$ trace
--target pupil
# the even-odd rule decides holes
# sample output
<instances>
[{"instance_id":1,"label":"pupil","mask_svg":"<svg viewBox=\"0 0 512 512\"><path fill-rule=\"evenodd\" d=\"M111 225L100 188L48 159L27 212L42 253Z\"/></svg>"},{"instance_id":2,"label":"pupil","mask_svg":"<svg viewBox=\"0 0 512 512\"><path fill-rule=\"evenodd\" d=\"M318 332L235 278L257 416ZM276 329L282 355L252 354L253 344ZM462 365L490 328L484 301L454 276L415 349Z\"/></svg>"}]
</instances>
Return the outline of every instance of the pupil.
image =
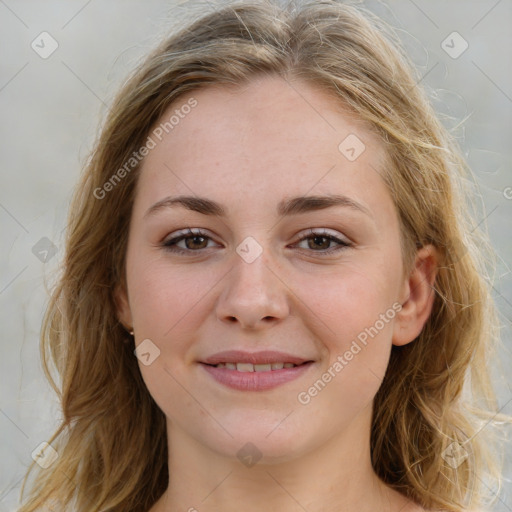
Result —
<instances>
[{"instance_id":1,"label":"pupil","mask_svg":"<svg viewBox=\"0 0 512 512\"><path fill-rule=\"evenodd\" d=\"M326 247L325 246L327 243L327 246L330 242L327 237L321 236L316 236L312 238L314 245ZM204 237L197 235L196 236L190 237L187 240L187 246L189 241L193 240L192 246L198 243L199 245L202 243L197 240L202 240L204 244ZM324 243L322 244L321 240L322 241L323 239Z\"/></svg>"},{"instance_id":2,"label":"pupil","mask_svg":"<svg viewBox=\"0 0 512 512\"><path fill-rule=\"evenodd\" d=\"M193 240L194 241L192 245L195 245L198 239L204 241L204 237L197 235L192 237L191 237L186 240L189 241ZM201 243L200 241L199 244ZM190 246L189 248L191 248Z\"/></svg>"},{"instance_id":3,"label":"pupil","mask_svg":"<svg viewBox=\"0 0 512 512\"><path fill-rule=\"evenodd\" d=\"M325 243L323 244L320 242L318 241L324 240L327 244L328 246L329 242L330 241L326 238L328 237L319 236L315 236L313 239L314 243L321 246L323 245L325 248Z\"/></svg>"}]
</instances>

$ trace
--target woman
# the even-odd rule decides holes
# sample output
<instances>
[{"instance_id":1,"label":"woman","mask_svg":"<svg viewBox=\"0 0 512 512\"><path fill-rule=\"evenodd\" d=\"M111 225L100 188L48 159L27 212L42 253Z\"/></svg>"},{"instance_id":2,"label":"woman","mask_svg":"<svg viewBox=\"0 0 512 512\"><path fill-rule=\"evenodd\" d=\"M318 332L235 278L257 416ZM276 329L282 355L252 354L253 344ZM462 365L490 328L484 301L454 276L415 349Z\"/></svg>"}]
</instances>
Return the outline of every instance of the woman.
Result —
<instances>
[{"instance_id":1,"label":"woman","mask_svg":"<svg viewBox=\"0 0 512 512\"><path fill-rule=\"evenodd\" d=\"M485 478L496 474L492 454L485 440L497 409L489 381L486 357L493 342L496 319L481 257L482 243L472 225L461 186L466 170L457 149L435 116L394 38L366 12L334 2L313 2L295 10L264 2L243 3L208 14L165 41L139 68L118 95L78 187L70 213L64 270L46 314L42 340L61 376L63 423L49 442L59 456L39 477L21 511L48 510L155 512L233 510L383 511L476 510L484 504ZM472 395L461 393L469 375Z\"/></svg>"}]
</instances>

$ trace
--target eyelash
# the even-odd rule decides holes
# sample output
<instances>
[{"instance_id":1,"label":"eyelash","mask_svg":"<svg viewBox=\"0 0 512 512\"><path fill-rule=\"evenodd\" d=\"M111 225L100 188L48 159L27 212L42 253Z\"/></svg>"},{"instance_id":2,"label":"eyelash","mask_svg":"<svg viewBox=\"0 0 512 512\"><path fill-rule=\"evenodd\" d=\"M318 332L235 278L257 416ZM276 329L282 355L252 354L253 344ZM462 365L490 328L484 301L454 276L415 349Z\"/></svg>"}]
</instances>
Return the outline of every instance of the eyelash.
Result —
<instances>
[{"instance_id":1,"label":"eyelash","mask_svg":"<svg viewBox=\"0 0 512 512\"><path fill-rule=\"evenodd\" d=\"M299 243L310 238L319 237L341 244L337 247L321 251L312 251L322 256L327 256L339 251L353 246L353 244L347 241L338 238L324 230L318 230L310 229L305 236L299 239L296 243ZM176 244L183 240L199 236L208 239L212 239L207 234L199 229L193 231L189 228L187 233L181 234L165 241L162 245L165 250L178 254L189 254L195 252L200 252L206 249L200 249L196 250L177 248Z\"/></svg>"}]
</instances>

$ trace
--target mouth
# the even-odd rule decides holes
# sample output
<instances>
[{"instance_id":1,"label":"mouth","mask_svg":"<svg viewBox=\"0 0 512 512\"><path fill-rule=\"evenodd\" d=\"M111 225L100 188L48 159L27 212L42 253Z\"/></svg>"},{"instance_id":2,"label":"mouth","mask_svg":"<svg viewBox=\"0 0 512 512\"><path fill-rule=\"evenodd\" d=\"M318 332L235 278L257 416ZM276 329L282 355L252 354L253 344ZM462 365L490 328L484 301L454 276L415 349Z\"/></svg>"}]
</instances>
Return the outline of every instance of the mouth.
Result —
<instances>
[{"instance_id":1,"label":"mouth","mask_svg":"<svg viewBox=\"0 0 512 512\"><path fill-rule=\"evenodd\" d=\"M315 361L280 352L270 351L251 353L240 351L229 351L216 354L198 363L214 381L224 386L241 391L262 391L271 389L301 377L314 365Z\"/></svg>"},{"instance_id":2,"label":"mouth","mask_svg":"<svg viewBox=\"0 0 512 512\"><path fill-rule=\"evenodd\" d=\"M284 368L292 368L306 364L313 361L307 361L300 364L296 364L289 362L278 362L263 364L257 364L238 362L237 363L231 362L223 362L213 365L208 365L216 368L220 368L228 370L235 370L239 372L265 372L281 370Z\"/></svg>"},{"instance_id":3,"label":"mouth","mask_svg":"<svg viewBox=\"0 0 512 512\"><path fill-rule=\"evenodd\" d=\"M285 367L297 366L312 360L309 358L305 358L280 351L268 350L256 352L249 352L241 350L230 350L217 353L201 361L204 364L216 366L220 364L230 365L226 367L233 370L233 363L238 371L254 371L251 367L260 367L266 365L271 365L271 368L267 369L266 366L262 371L269 371L273 369L272 365L274 365L276 370L281 369L278 365ZM238 368L239 364L242 369Z\"/></svg>"}]
</instances>

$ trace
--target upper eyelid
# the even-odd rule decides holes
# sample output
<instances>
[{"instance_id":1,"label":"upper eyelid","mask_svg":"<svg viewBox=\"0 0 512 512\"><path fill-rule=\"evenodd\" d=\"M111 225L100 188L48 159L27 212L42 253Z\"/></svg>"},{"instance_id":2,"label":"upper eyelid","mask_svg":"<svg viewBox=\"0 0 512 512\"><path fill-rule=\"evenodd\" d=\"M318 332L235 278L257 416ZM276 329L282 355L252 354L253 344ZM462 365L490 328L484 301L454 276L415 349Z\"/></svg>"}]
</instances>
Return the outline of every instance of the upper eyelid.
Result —
<instances>
[{"instance_id":1,"label":"upper eyelid","mask_svg":"<svg viewBox=\"0 0 512 512\"><path fill-rule=\"evenodd\" d=\"M215 235L211 235L209 231L202 228L185 228L167 235L163 240L163 242L177 238L181 237L192 236L204 236L215 240ZM299 239L310 236L319 235L331 236L339 238L344 238L350 241L350 240L345 234L341 233L333 233L328 230L331 228L307 228L305 231L298 235Z\"/></svg>"},{"instance_id":2,"label":"upper eyelid","mask_svg":"<svg viewBox=\"0 0 512 512\"><path fill-rule=\"evenodd\" d=\"M301 239L310 236L318 235L331 236L337 238L341 238L351 241L345 234L338 232L333 233L329 229L331 228L308 228L305 233L303 233L299 236Z\"/></svg>"},{"instance_id":3,"label":"upper eyelid","mask_svg":"<svg viewBox=\"0 0 512 512\"><path fill-rule=\"evenodd\" d=\"M207 236L211 238L215 238L213 237L208 230L201 228L185 228L174 231L166 236L163 240L170 239L185 236Z\"/></svg>"}]
</instances>

